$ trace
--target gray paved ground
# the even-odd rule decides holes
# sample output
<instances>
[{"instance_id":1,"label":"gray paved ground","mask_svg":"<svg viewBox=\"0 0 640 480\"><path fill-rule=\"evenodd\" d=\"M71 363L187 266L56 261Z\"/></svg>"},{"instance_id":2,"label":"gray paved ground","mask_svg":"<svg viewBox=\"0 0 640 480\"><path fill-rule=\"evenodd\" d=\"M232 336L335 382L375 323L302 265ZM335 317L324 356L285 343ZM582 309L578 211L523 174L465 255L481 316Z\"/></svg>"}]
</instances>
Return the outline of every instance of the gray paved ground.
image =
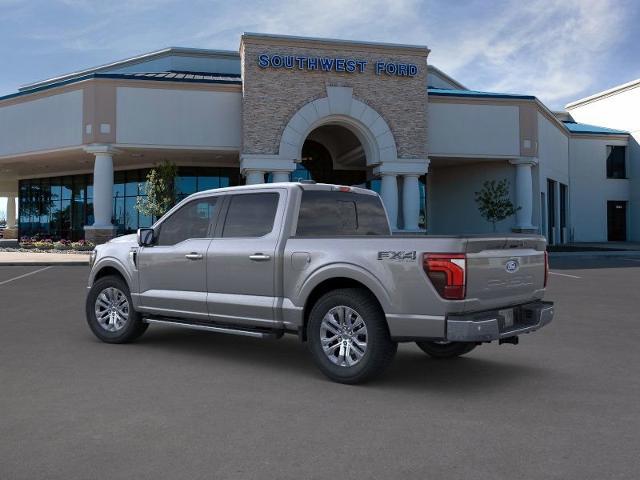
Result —
<instances>
[{"instance_id":1,"label":"gray paved ground","mask_svg":"<svg viewBox=\"0 0 640 480\"><path fill-rule=\"evenodd\" d=\"M305 349L294 337L271 341L154 327L135 345L105 345L93 338L82 318L86 267L53 267L8 283L2 282L42 267L0 267L0 479L91 479L276 478L567 479L638 479L640 472L640 262L622 259L570 259L555 259L548 297L557 301L557 319L547 329L522 338L520 346L483 346L461 360L432 361L411 344L402 345L394 365L378 383L354 387L331 384L316 371Z\"/></svg>"}]
</instances>

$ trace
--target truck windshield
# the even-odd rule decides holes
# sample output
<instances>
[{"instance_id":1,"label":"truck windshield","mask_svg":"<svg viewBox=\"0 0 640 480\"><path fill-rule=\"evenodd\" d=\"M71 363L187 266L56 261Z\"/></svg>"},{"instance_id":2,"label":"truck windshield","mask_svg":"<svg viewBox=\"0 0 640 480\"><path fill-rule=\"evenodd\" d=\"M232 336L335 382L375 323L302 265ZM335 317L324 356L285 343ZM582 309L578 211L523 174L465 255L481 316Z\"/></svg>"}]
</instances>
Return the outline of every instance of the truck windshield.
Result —
<instances>
[{"instance_id":1,"label":"truck windshield","mask_svg":"<svg viewBox=\"0 0 640 480\"><path fill-rule=\"evenodd\" d=\"M386 215L380 199L376 196L351 192L314 190L304 190L302 197L297 227L296 236L303 237L333 236L376 235L391 235Z\"/></svg>"}]
</instances>

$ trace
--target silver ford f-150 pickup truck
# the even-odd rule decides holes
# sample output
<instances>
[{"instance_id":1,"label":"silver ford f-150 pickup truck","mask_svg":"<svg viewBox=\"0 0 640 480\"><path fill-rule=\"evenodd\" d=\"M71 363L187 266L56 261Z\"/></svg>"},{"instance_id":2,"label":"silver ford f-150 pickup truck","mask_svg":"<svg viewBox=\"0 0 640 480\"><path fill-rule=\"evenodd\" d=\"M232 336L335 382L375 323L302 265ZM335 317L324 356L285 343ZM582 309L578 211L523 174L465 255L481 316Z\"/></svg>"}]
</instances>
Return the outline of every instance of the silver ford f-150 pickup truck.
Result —
<instances>
[{"instance_id":1,"label":"silver ford f-150 pickup truck","mask_svg":"<svg viewBox=\"0 0 640 480\"><path fill-rule=\"evenodd\" d=\"M372 191L351 187L302 182L233 187L201 192L184 199L153 225L99 246L92 253L86 305L87 322L96 336L107 343L124 343L138 338L151 323L264 338L294 333L307 343L316 365L333 381L356 384L378 375L392 361L399 342L412 341L432 357L447 358L462 355L484 342L517 343L518 335L539 329L553 319L553 303L543 301L548 270L545 239L534 235L448 236L392 235L381 198Z\"/></svg>"}]
</instances>

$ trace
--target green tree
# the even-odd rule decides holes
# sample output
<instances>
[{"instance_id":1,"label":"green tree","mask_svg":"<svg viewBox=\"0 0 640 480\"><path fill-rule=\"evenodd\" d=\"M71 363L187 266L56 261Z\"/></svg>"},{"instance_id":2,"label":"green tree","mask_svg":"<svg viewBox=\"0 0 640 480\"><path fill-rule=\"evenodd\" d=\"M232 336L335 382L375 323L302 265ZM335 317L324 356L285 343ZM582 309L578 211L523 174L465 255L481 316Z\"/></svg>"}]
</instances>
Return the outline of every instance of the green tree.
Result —
<instances>
[{"instance_id":1,"label":"green tree","mask_svg":"<svg viewBox=\"0 0 640 480\"><path fill-rule=\"evenodd\" d=\"M478 206L478 209L482 217L492 224L494 233L496 230L496 224L515 214L520 208L514 206L510 199L509 190L509 185L508 180L504 179L497 182L494 180L484 182L481 190L475 193L475 200Z\"/></svg>"},{"instance_id":2,"label":"green tree","mask_svg":"<svg viewBox=\"0 0 640 480\"><path fill-rule=\"evenodd\" d=\"M144 189L145 197L137 196L136 208L139 212L145 215L157 218L163 215L176 204L176 200L175 179L177 175L177 167L174 163L165 160L161 164L150 170L146 177L147 183Z\"/></svg>"}]
</instances>

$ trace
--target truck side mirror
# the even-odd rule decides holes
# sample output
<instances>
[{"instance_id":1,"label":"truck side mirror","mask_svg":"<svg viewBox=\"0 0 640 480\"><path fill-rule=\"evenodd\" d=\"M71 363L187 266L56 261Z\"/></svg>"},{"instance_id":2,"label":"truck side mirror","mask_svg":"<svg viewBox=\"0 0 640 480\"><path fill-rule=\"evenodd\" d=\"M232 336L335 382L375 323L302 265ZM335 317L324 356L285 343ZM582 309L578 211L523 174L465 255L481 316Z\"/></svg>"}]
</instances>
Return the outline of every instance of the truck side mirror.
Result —
<instances>
[{"instance_id":1,"label":"truck side mirror","mask_svg":"<svg viewBox=\"0 0 640 480\"><path fill-rule=\"evenodd\" d=\"M152 246L155 241L155 233L153 228L139 228L137 231L137 241L139 246Z\"/></svg>"}]
</instances>

